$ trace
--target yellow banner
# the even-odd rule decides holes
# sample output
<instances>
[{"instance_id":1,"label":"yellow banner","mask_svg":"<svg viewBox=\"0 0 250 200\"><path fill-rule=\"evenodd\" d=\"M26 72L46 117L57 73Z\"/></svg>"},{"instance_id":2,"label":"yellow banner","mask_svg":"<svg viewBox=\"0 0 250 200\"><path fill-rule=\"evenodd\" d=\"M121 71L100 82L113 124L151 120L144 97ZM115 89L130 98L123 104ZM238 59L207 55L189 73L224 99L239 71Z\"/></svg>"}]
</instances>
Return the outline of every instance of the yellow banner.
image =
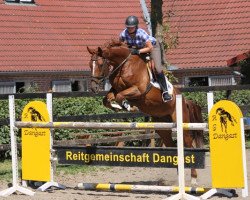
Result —
<instances>
[{"instance_id":1,"label":"yellow banner","mask_svg":"<svg viewBox=\"0 0 250 200\"><path fill-rule=\"evenodd\" d=\"M40 128L22 128L22 179L25 180L46 181L50 181L50 129ZM22 113L22 122L49 122L49 116L47 108L45 103L40 101L32 101L25 106Z\"/></svg>"},{"instance_id":2,"label":"yellow banner","mask_svg":"<svg viewBox=\"0 0 250 200\"><path fill-rule=\"evenodd\" d=\"M240 120L243 116L241 111L239 107L233 102L226 100L221 100L213 106L209 115L209 127L210 149L211 163L212 185L213 188L240 188L244 187L244 174L243 169L242 146L241 131L240 124Z\"/></svg>"}]
</instances>

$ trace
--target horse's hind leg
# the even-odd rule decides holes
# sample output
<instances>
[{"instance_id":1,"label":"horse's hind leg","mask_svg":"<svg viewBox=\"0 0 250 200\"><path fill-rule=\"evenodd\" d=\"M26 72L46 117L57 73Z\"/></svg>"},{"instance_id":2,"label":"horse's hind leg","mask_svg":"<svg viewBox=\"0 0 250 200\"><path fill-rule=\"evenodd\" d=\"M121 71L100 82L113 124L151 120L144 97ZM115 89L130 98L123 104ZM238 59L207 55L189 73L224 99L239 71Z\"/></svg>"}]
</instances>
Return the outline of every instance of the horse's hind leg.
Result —
<instances>
[{"instance_id":1,"label":"horse's hind leg","mask_svg":"<svg viewBox=\"0 0 250 200\"><path fill-rule=\"evenodd\" d=\"M185 108L183 109L187 109L188 115L184 115L183 117L184 122L198 123L202 123L203 121L201 112L201 108L193 102L187 99ZM203 147L203 132L202 130L198 130L196 131L184 131L184 143L186 147L193 148L199 148ZM191 169L191 185L195 186L196 184L197 186L197 173L196 169ZM185 112L186 111L182 112L185 113Z\"/></svg>"},{"instance_id":2,"label":"horse's hind leg","mask_svg":"<svg viewBox=\"0 0 250 200\"><path fill-rule=\"evenodd\" d=\"M192 112L193 110L189 108L192 108L192 104L190 105L189 106L190 102L185 102L187 101L183 100L183 122L185 123L189 123L193 120L191 120ZM184 130L183 133L184 146L188 148L193 148L194 137L192 133L192 131L186 130ZM195 186L196 184L197 186L197 173L196 169L192 168L191 171L191 185ZM174 112L172 116L174 122L176 122L176 115Z\"/></svg>"},{"instance_id":3,"label":"horse's hind leg","mask_svg":"<svg viewBox=\"0 0 250 200\"><path fill-rule=\"evenodd\" d=\"M191 131L185 130L187 131L183 131L184 137L184 143L185 147L190 148L194 148L193 143L194 139L193 136L192 131ZM198 185L197 182L197 170L193 168L191 168L191 185L194 186Z\"/></svg>"},{"instance_id":4,"label":"horse's hind leg","mask_svg":"<svg viewBox=\"0 0 250 200\"><path fill-rule=\"evenodd\" d=\"M160 137L163 143L166 147L175 147L176 145L174 142L172 138L172 134L171 130L156 130L156 132Z\"/></svg>"},{"instance_id":5,"label":"horse's hind leg","mask_svg":"<svg viewBox=\"0 0 250 200\"><path fill-rule=\"evenodd\" d=\"M159 135L161 140L165 146L166 147L176 147L176 145L174 141L173 142L172 134L172 130L155 130L158 135ZM171 122L171 120L172 120L170 116L166 116L168 117L160 118L152 117L152 121L155 122ZM167 180L160 179L159 182L160 185L169 185L169 181Z\"/></svg>"},{"instance_id":6,"label":"horse's hind leg","mask_svg":"<svg viewBox=\"0 0 250 200\"><path fill-rule=\"evenodd\" d=\"M156 132L160 137L163 143L166 147L175 147L176 145L173 140L172 135L172 131L170 130L156 130ZM152 121L155 122L172 122L172 120L170 116L165 116L167 117L161 118L152 117Z\"/></svg>"}]
</instances>

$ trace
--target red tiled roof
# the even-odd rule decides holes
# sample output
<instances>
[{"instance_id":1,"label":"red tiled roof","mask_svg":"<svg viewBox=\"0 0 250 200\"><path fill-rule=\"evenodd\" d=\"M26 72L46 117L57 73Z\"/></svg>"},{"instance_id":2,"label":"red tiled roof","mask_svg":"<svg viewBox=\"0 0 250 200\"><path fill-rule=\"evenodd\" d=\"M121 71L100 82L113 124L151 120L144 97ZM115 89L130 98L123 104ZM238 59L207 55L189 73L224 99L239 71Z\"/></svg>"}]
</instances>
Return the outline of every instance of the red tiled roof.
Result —
<instances>
[{"instance_id":1,"label":"red tiled roof","mask_svg":"<svg viewBox=\"0 0 250 200\"><path fill-rule=\"evenodd\" d=\"M101 46L112 38L117 38L119 33L124 27L124 21L127 16L134 14L138 16L140 21L140 27L146 29L146 25L143 21L143 17L140 1L130 0L125 1L109 0L36 0L36 6L6 5L3 0L0 0L0 35L0 72L41 71L83 71L88 70L88 63L90 56L86 49L86 46L96 47ZM232 58L249 50L250 44L250 0L230 0L226 1L216 0L204 0L200 1L190 0L169 0L164 2L163 9L163 14L170 14L169 23L170 21L172 35L178 34L178 47L172 49L167 52L167 59L171 65L180 68L197 68L218 67L227 66L227 60ZM149 0L146 1L150 5Z\"/></svg>"},{"instance_id":2,"label":"red tiled roof","mask_svg":"<svg viewBox=\"0 0 250 200\"><path fill-rule=\"evenodd\" d=\"M35 0L36 6L5 4L3 0L0 0L0 36L0 72L41 71L82 71L89 70L88 65L90 56L86 49L86 46L94 47L101 46L112 38L118 38L118 35L124 27L124 22L127 16L132 15L137 15L142 27L147 28L143 21L143 17L140 1L128 0L124 1L110 0L80 0L76 1L72 0Z\"/></svg>"},{"instance_id":3,"label":"red tiled roof","mask_svg":"<svg viewBox=\"0 0 250 200\"><path fill-rule=\"evenodd\" d=\"M227 65L230 66L230 67L235 65L239 62L247 59L250 58L250 50L242 54L236 56L228 60L227 61Z\"/></svg>"},{"instance_id":4,"label":"red tiled roof","mask_svg":"<svg viewBox=\"0 0 250 200\"><path fill-rule=\"evenodd\" d=\"M227 66L227 60L238 55L250 50L250 0L229 0L225 1L217 0L204 0L200 1L194 0L169 0L164 2L163 14L169 14L170 16L169 20L172 34L174 36L178 35L178 43L177 48L170 49L167 53L167 59L170 63L170 64L179 68L196 68L219 67L223 67Z\"/></svg>"}]
</instances>

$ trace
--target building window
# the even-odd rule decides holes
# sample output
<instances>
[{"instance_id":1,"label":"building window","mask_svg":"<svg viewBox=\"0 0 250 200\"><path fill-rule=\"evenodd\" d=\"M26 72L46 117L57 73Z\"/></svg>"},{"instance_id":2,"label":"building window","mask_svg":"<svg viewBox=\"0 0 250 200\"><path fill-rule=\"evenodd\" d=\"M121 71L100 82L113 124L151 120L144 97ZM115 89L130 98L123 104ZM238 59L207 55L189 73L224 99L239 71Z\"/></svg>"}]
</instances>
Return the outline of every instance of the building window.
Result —
<instances>
[{"instance_id":1,"label":"building window","mask_svg":"<svg viewBox=\"0 0 250 200\"><path fill-rule=\"evenodd\" d=\"M186 81L188 83L184 85L192 86L190 87L195 86L208 86L208 77L188 77Z\"/></svg>"},{"instance_id":2,"label":"building window","mask_svg":"<svg viewBox=\"0 0 250 200\"><path fill-rule=\"evenodd\" d=\"M70 81L66 81L67 80L63 81L52 81L52 91L55 92L71 92L72 90L71 86L71 82Z\"/></svg>"},{"instance_id":3,"label":"building window","mask_svg":"<svg viewBox=\"0 0 250 200\"><path fill-rule=\"evenodd\" d=\"M88 91L88 83L86 79L82 79L78 80L75 80L71 82L72 90L73 91Z\"/></svg>"},{"instance_id":4,"label":"building window","mask_svg":"<svg viewBox=\"0 0 250 200\"><path fill-rule=\"evenodd\" d=\"M0 82L0 94L12 94L16 92L15 82Z\"/></svg>"},{"instance_id":5,"label":"building window","mask_svg":"<svg viewBox=\"0 0 250 200\"><path fill-rule=\"evenodd\" d=\"M210 77L209 78L209 86L217 86L230 85L234 85L236 84L235 80L233 76L212 76Z\"/></svg>"},{"instance_id":6,"label":"building window","mask_svg":"<svg viewBox=\"0 0 250 200\"><path fill-rule=\"evenodd\" d=\"M88 84L87 80L83 79L77 79L79 80L74 80L72 81L68 80L56 81L52 81L52 91L55 92L63 92L80 91L88 91Z\"/></svg>"},{"instance_id":7,"label":"building window","mask_svg":"<svg viewBox=\"0 0 250 200\"><path fill-rule=\"evenodd\" d=\"M21 93L25 92L25 82L16 82L16 93Z\"/></svg>"},{"instance_id":8,"label":"building window","mask_svg":"<svg viewBox=\"0 0 250 200\"><path fill-rule=\"evenodd\" d=\"M20 82L0 82L0 94L6 94L21 93L25 92L28 86L29 88L30 84L29 82L24 82L18 81Z\"/></svg>"},{"instance_id":9,"label":"building window","mask_svg":"<svg viewBox=\"0 0 250 200\"><path fill-rule=\"evenodd\" d=\"M21 4L30 5L34 5L35 4L35 0L5 0L6 3L13 4L11 3L16 4Z\"/></svg>"},{"instance_id":10,"label":"building window","mask_svg":"<svg viewBox=\"0 0 250 200\"><path fill-rule=\"evenodd\" d=\"M104 83L104 91L109 91L111 88L112 87L108 79L106 79Z\"/></svg>"},{"instance_id":11,"label":"building window","mask_svg":"<svg viewBox=\"0 0 250 200\"><path fill-rule=\"evenodd\" d=\"M89 91L89 84L88 79L83 79L82 82L82 86L83 90L81 91Z\"/></svg>"},{"instance_id":12,"label":"building window","mask_svg":"<svg viewBox=\"0 0 250 200\"><path fill-rule=\"evenodd\" d=\"M236 83L233 76L212 76L208 77L189 77L185 78L185 85L188 86L216 86L231 85L235 85Z\"/></svg>"}]
</instances>

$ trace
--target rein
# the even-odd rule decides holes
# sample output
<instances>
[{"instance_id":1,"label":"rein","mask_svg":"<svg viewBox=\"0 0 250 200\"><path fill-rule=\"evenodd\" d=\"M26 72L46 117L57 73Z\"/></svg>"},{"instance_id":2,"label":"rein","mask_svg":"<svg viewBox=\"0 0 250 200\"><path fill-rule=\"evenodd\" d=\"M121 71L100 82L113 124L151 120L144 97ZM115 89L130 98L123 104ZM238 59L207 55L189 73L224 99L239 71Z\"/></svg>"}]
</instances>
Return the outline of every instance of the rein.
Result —
<instances>
[{"instance_id":1,"label":"rein","mask_svg":"<svg viewBox=\"0 0 250 200\"><path fill-rule=\"evenodd\" d=\"M130 58L131 54L131 53L127 56L128 57L124 59L118 66L119 67L117 67L107 76L109 77L110 76L116 71L124 64L126 63L124 62L128 62L126 61Z\"/></svg>"},{"instance_id":2,"label":"rein","mask_svg":"<svg viewBox=\"0 0 250 200\"><path fill-rule=\"evenodd\" d=\"M91 76L91 78L98 80L99 80L100 84L102 82L106 79L107 79L122 66L125 64L130 57L131 56L131 52L118 66L119 67L117 67L111 72L107 75L106 76L102 76L94 77L96 76ZM108 59L104 59L102 56L101 58L105 60L104 61L103 65L107 64ZM96 61L99 59L97 58L95 59L91 59L91 61Z\"/></svg>"}]
</instances>

